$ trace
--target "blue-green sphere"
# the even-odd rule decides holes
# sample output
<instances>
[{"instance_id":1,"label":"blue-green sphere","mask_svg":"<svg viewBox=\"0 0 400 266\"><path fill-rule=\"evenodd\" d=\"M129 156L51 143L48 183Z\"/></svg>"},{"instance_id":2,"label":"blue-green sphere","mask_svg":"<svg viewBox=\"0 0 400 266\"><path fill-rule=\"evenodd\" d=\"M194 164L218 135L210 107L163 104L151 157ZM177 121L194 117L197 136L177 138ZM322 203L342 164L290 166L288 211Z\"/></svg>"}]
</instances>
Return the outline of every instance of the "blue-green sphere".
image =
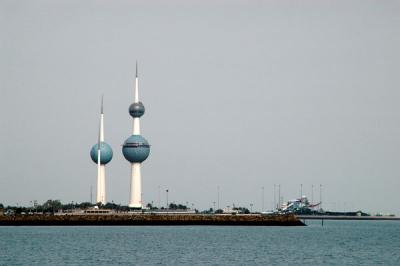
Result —
<instances>
[{"instance_id":1,"label":"blue-green sphere","mask_svg":"<svg viewBox=\"0 0 400 266\"><path fill-rule=\"evenodd\" d=\"M113 152L109 144L105 143L106 142L101 142L100 145L100 163L102 164L106 164L110 162L113 156ZM90 152L91 160L92 158L93 162L97 164L98 162L98 144L96 143L92 148Z\"/></svg>"},{"instance_id":2,"label":"blue-green sphere","mask_svg":"<svg viewBox=\"0 0 400 266\"><path fill-rule=\"evenodd\" d=\"M147 159L149 155L150 151L150 146L148 142L145 138L140 135L131 135L124 143L122 149L123 154L126 159L127 160L132 163L140 163Z\"/></svg>"},{"instance_id":3,"label":"blue-green sphere","mask_svg":"<svg viewBox=\"0 0 400 266\"><path fill-rule=\"evenodd\" d=\"M135 118L141 117L144 113L145 112L145 108L142 102L136 102L132 104L131 104L129 108L129 112L132 117Z\"/></svg>"}]
</instances>

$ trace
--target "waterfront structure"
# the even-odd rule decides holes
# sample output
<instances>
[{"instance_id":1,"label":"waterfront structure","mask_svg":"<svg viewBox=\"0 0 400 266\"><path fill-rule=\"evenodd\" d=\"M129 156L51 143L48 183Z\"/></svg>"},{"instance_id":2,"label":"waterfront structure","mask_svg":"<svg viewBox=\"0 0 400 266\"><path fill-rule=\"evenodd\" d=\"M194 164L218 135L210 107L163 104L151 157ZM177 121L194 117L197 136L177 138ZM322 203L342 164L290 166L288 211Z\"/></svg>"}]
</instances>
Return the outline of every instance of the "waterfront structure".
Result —
<instances>
[{"instance_id":1,"label":"waterfront structure","mask_svg":"<svg viewBox=\"0 0 400 266\"><path fill-rule=\"evenodd\" d=\"M96 203L106 204L106 196L105 173L105 165L110 162L113 156L113 152L110 146L104 140L104 121L103 98L102 96L100 115L100 121L98 137L98 142L91 148L90 155L93 162L97 164L97 184Z\"/></svg>"},{"instance_id":2,"label":"waterfront structure","mask_svg":"<svg viewBox=\"0 0 400 266\"><path fill-rule=\"evenodd\" d=\"M122 146L122 152L126 160L128 160L131 164L131 174L130 193L130 197L128 206L131 208L140 209L143 207L142 199L141 184L141 163L146 160L149 155L150 151L150 146L148 142L145 138L141 136L140 129L140 117L144 114L145 110L143 103L139 101L138 82L138 69L136 63L136 75L135 82L134 99L133 103L129 106L129 113L133 119L133 134L126 140Z\"/></svg>"}]
</instances>

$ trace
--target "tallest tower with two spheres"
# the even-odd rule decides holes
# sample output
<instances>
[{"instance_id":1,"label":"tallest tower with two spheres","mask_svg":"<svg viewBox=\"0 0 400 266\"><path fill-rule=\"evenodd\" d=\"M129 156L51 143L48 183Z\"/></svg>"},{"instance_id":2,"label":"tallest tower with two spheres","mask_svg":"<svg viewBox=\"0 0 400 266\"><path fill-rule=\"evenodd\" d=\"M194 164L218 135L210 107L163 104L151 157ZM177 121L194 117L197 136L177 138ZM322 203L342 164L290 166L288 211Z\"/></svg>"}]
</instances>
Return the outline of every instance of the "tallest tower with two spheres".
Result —
<instances>
[{"instance_id":1,"label":"tallest tower with two spheres","mask_svg":"<svg viewBox=\"0 0 400 266\"><path fill-rule=\"evenodd\" d=\"M142 197L141 172L141 163L146 160L149 155L150 151L150 146L148 142L145 138L141 136L140 129L140 117L145 113L145 108L143 104L139 101L138 80L138 68L136 62L136 75L135 82L134 99L133 103L129 106L129 113L133 119L133 133L124 143L122 147L122 152L126 160L128 160L131 164L131 177L129 207L139 209L143 208Z\"/></svg>"}]
</instances>

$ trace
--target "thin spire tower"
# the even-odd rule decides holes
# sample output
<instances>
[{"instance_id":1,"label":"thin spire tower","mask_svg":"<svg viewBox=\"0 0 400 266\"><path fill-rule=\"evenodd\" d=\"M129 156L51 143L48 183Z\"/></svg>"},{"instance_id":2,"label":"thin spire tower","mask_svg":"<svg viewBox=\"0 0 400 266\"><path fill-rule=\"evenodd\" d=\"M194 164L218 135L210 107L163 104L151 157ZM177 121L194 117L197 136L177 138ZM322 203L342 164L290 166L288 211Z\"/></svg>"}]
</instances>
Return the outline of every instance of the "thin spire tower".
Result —
<instances>
[{"instance_id":1,"label":"thin spire tower","mask_svg":"<svg viewBox=\"0 0 400 266\"><path fill-rule=\"evenodd\" d=\"M97 165L97 186L96 199L96 203L106 204L106 197L105 174L105 165L111 161L113 154L111 147L104 141L104 116L103 99L103 95L101 101L100 116L100 120L98 136L98 142L92 148L90 154L92 159Z\"/></svg>"}]
</instances>

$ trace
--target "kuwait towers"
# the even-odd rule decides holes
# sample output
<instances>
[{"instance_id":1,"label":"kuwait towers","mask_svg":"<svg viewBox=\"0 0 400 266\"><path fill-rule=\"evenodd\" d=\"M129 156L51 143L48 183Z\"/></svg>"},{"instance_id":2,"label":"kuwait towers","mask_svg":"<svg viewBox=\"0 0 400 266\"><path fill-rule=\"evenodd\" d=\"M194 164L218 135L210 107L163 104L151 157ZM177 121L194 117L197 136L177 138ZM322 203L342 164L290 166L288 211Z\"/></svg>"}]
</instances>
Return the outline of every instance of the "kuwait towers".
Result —
<instances>
[{"instance_id":1,"label":"kuwait towers","mask_svg":"<svg viewBox=\"0 0 400 266\"><path fill-rule=\"evenodd\" d=\"M96 203L106 204L106 200L105 177L105 165L111 161L113 154L111 147L104 141L104 123L103 100L103 96L102 99L101 104L100 121L100 125L99 129L98 142L92 148L90 152L91 159L96 163L98 168L97 181L97 186Z\"/></svg>"},{"instance_id":2,"label":"kuwait towers","mask_svg":"<svg viewBox=\"0 0 400 266\"><path fill-rule=\"evenodd\" d=\"M133 119L133 133L124 143L122 147L122 152L124 156L131 164L131 178L130 191L129 208L135 208L140 209L143 207L142 203L141 180L141 163L146 160L149 155L150 151L150 146L146 139L140 135L140 117L144 114L145 110L144 105L139 101L138 86L138 69L136 63L136 77L135 81L134 102L130 105L129 109L129 113Z\"/></svg>"}]
</instances>

